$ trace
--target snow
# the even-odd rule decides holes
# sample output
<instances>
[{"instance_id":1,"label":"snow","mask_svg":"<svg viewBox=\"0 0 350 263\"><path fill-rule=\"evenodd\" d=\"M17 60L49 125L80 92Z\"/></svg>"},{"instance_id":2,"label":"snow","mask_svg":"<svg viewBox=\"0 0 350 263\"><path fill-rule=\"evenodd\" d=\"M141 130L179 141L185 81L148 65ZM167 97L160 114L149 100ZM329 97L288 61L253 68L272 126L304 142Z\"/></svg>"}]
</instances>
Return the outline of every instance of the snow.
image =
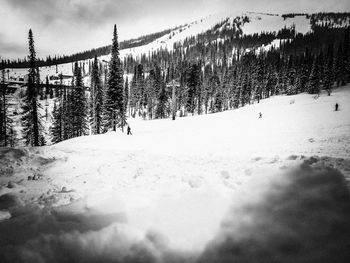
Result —
<instances>
[{"instance_id":1,"label":"snow","mask_svg":"<svg viewBox=\"0 0 350 263\"><path fill-rule=\"evenodd\" d=\"M287 18L285 19L281 16L270 15L255 13L249 13L250 22L243 25L243 34L249 35L250 34L265 32L277 32L285 27L289 28L295 25L295 29L297 33L305 34L311 31L311 27L310 20L304 16L297 16L293 18Z\"/></svg>"},{"instance_id":2,"label":"snow","mask_svg":"<svg viewBox=\"0 0 350 263\"><path fill-rule=\"evenodd\" d=\"M213 27L218 23L223 21L230 15L222 13L217 14L208 16L199 21L195 21L191 23L173 31L146 45L129 49L125 49L120 52L121 58L126 56L131 55L136 58L144 54L161 49L165 50L166 49L170 51L172 50L175 43L183 42L187 38L199 35L197 34L203 33Z\"/></svg>"},{"instance_id":3,"label":"snow","mask_svg":"<svg viewBox=\"0 0 350 263\"><path fill-rule=\"evenodd\" d=\"M312 164L331 166L342 171L348 181L350 176L350 85L335 90L330 97L323 93L318 97L307 94L291 96L276 96L239 109L215 114L178 118L174 121L169 119L149 121L128 119L133 135L129 136L120 132L76 138L51 146L36 148L0 149L0 196L10 194L18 197L25 206L14 209L6 206L1 209L0 221L25 220L20 218L9 219L12 215L30 213L24 208L31 207L30 214L39 209L53 209L52 215L44 213L42 218L57 216L58 220L79 216L82 223L94 229L100 225L100 230L79 235L75 232L67 233L75 240L107 240L114 242L111 236L123 234L128 240L126 244L138 243L145 237L162 244L172 251L194 254L201 253L222 227L222 223L230 210L239 211L245 205L262 201L275 184L285 185L289 180L280 174L289 167L294 167L306 161ZM236 222L250 222L254 219L242 213ZM340 104L340 111L334 112L335 102ZM259 111L263 113L263 119L258 118ZM7 187L10 181L14 187Z\"/></svg>"},{"instance_id":4,"label":"snow","mask_svg":"<svg viewBox=\"0 0 350 263\"><path fill-rule=\"evenodd\" d=\"M266 45L263 45L256 51L257 53L270 51L272 48L277 49L280 47L280 44L286 42L286 40L284 39L276 39L274 40L270 43Z\"/></svg>"},{"instance_id":5,"label":"snow","mask_svg":"<svg viewBox=\"0 0 350 263\"><path fill-rule=\"evenodd\" d=\"M4 220L9 219L11 218L11 214L7 211L1 210L0 213L0 221Z\"/></svg>"}]
</instances>

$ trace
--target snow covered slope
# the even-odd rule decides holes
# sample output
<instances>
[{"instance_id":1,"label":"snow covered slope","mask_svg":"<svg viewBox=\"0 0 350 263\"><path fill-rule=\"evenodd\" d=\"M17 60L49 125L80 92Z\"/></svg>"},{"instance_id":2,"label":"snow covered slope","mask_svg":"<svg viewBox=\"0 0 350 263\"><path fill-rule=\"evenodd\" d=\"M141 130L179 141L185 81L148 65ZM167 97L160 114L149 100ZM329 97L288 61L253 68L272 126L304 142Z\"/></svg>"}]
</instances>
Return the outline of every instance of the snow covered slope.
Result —
<instances>
[{"instance_id":1,"label":"snow covered slope","mask_svg":"<svg viewBox=\"0 0 350 263\"><path fill-rule=\"evenodd\" d=\"M248 12L248 16L250 20L250 22L243 25L243 33L247 35L256 33L267 32L277 32L285 27L288 28L295 26L296 33L300 33L305 34L311 31L311 27L310 20L305 16L297 16L290 18L285 19L279 15L274 15L255 13Z\"/></svg>"},{"instance_id":2,"label":"snow covered slope","mask_svg":"<svg viewBox=\"0 0 350 263\"><path fill-rule=\"evenodd\" d=\"M52 146L37 148L0 149L0 233L0 250L9 258L22 259L47 260L54 256L60 262L60 249L68 250L67 258L83 262L75 253L89 262L95 259L110 259L123 258L127 262L126 258L141 254L144 262L168 262L174 253L179 253L190 262L208 252L207 248L221 244L224 237L237 239L239 244L248 238L261 244L263 238L275 239L275 235L299 236L304 243L305 238L316 238L310 229L328 227L319 222L310 224L307 230L297 229L293 232L285 214L272 220L271 215L254 206L259 203L269 211L284 211L290 209L304 209L299 198L314 198L324 208L322 200L335 191L326 190L329 186L340 187L336 192L341 194L342 176L335 172L326 171L331 177L322 177L317 170L306 186L288 188L301 174L307 177L314 173L306 165L297 172L284 172L303 163L322 170L324 166L338 168L350 182L350 85L337 89L330 97L323 93L319 98L306 94L291 96L277 96L237 110L184 118L148 121L129 119L133 135L118 133L76 138ZM250 223L257 227L260 221L266 231L262 236L256 231L250 236L245 232L239 232L240 227ZM316 211L322 211L316 204L307 211L306 220ZM18 228L28 232L23 236L14 234ZM340 111L334 112L335 102L340 104ZM291 195L282 197L283 203L277 202L286 191ZM223 237L216 240L218 233L224 231ZM278 195L269 200L266 196L271 194ZM327 220L333 220L334 214L330 215ZM264 116L258 120L259 111ZM22 225L27 221L28 229ZM16 245L6 247L7 243Z\"/></svg>"}]
</instances>

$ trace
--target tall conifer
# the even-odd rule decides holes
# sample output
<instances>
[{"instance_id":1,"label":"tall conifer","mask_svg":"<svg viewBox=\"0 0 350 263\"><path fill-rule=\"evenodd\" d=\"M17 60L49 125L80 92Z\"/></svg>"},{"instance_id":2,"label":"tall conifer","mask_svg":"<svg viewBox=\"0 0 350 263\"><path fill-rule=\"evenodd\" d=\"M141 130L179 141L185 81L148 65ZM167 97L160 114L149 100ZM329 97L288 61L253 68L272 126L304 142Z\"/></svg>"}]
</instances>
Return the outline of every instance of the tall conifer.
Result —
<instances>
[{"instance_id":1,"label":"tall conifer","mask_svg":"<svg viewBox=\"0 0 350 263\"><path fill-rule=\"evenodd\" d=\"M23 113L21 120L23 128L23 137L25 141L26 145L36 146L40 146L43 141L42 136L43 138L42 132L43 128L40 119L39 112L38 112L40 105L37 97L40 81L39 70L36 64L36 54L34 46L34 42L32 30L30 28L29 33L29 54L28 58L29 62L29 67L27 88L22 107Z\"/></svg>"},{"instance_id":2,"label":"tall conifer","mask_svg":"<svg viewBox=\"0 0 350 263\"><path fill-rule=\"evenodd\" d=\"M111 54L111 59L109 65L108 81L107 88L106 97L105 112L107 116L105 118L105 125L107 129L112 129L116 131L117 124L123 129L126 123L126 117L124 107L124 103L123 92L124 94L123 85L124 83L122 65L119 56L119 48L117 31L116 24L114 27Z\"/></svg>"}]
</instances>

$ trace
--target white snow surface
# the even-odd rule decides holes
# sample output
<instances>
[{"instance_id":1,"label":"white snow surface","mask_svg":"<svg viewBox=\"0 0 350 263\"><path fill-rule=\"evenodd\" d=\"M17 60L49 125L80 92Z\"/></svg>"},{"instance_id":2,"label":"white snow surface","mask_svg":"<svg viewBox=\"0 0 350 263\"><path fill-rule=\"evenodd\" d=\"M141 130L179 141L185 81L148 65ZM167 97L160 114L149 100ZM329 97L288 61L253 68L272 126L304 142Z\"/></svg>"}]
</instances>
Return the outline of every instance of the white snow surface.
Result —
<instances>
[{"instance_id":1,"label":"white snow surface","mask_svg":"<svg viewBox=\"0 0 350 263\"><path fill-rule=\"evenodd\" d=\"M169 248L190 253L202 251L219 229L223 219L230 209L240 207L245 204L257 202L269 191L272 183L283 182L283 177L277 176L287 167L300 164L305 156L324 156L336 160L331 164L342 171L350 179L350 85L335 90L330 97L323 93L318 97L307 94L291 96L278 96L238 109L215 114L178 118L174 121L169 119L148 121L137 119L128 119L133 135L128 136L120 132L72 139L55 145L38 148L19 148L15 151L0 148L0 195L12 194L18 197L26 206L55 207L76 203L85 211L92 211L100 215L121 214L126 218L124 222L115 222L114 226L127 227L126 234L134 240L149 233L158 233ZM11 209L1 211L0 220L11 220ZM340 111L333 111L336 101L340 106ZM35 176L37 180L27 180L27 176ZM263 114L263 119L258 118L259 111ZM8 187L10 181L14 187Z\"/></svg>"},{"instance_id":2,"label":"white snow surface","mask_svg":"<svg viewBox=\"0 0 350 263\"><path fill-rule=\"evenodd\" d=\"M250 22L243 25L243 33L247 35L256 33L267 32L277 32L285 27L288 28L292 27L294 25L297 33L305 34L311 31L311 27L310 20L304 16L297 16L293 18L287 18L284 20L283 16L275 15L271 15L255 13L248 13L248 17L250 18Z\"/></svg>"}]
</instances>

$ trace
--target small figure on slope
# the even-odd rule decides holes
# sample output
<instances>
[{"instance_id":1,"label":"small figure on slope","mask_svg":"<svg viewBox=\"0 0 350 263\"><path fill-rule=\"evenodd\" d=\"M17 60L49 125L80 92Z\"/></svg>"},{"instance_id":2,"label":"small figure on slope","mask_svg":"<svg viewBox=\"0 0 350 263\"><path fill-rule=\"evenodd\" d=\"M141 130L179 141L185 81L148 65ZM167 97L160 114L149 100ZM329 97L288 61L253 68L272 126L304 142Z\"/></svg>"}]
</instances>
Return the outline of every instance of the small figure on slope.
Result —
<instances>
[{"instance_id":1,"label":"small figure on slope","mask_svg":"<svg viewBox=\"0 0 350 263\"><path fill-rule=\"evenodd\" d=\"M260 111L259 113L259 119L263 118L262 117L262 113Z\"/></svg>"},{"instance_id":2,"label":"small figure on slope","mask_svg":"<svg viewBox=\"0 0 350 263\"><path fill-rule=\"evenodd\" d=\"M337 102L335 105L335 111L338 111L339 110L339 106Z\"/></svg>"},{"instance_id":3,"label":"small figure on slope","mask_svg":"<svg viewBox=\"0 0 350 263\"><path fill-rule=\"evenodd\" d=\"M130 126L128 126L127 129L127 135L132 135Z\"/></svg>"}]
</instances>

